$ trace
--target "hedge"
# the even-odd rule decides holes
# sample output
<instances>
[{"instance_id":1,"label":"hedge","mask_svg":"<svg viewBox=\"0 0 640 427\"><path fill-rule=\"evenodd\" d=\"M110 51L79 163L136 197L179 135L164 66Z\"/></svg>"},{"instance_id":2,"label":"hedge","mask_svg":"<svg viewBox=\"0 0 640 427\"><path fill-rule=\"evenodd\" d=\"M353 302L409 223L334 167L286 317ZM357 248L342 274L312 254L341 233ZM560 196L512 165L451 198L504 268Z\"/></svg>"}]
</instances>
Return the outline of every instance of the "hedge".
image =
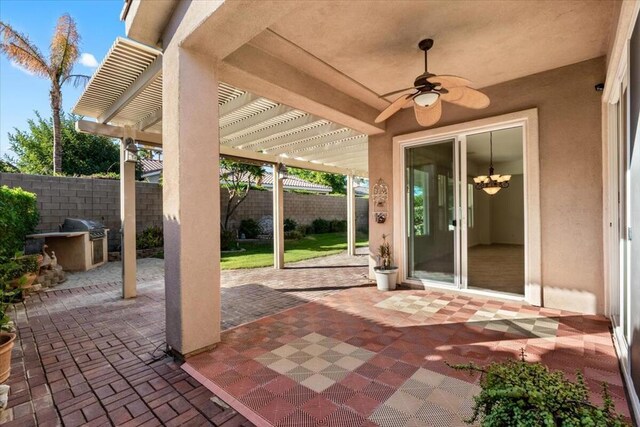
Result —
<instances>
[{"instance_id":1,"label":"hedge","mask_svg":"<svg viewBox=\"0 0 640 427\"><path fill-rule=\"evenodd\" d=\"M20 187L10 188L6 185L0 187L0 263L12 257L18 252L24 250L24 244L25 236L34 232L39 220L39 214L36 201L36 194L25 191Z\"/></svg>"}]
</instances>

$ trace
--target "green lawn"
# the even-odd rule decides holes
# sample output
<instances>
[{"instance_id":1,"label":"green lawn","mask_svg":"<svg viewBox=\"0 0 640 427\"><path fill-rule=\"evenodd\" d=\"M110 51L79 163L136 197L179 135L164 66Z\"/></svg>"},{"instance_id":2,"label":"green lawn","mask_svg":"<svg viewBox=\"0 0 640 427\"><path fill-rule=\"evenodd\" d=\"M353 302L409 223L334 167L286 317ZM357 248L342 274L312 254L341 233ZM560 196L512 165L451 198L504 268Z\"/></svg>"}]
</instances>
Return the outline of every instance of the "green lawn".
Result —
<instances>
[{"instance_id":1,"label":"green lawn","mask_svg":"<svg viewBox=\"0 0 640 427\"><path fill-rule=\"evenodd\" d=\"M346 233L327 233L323 234L309 235L302 239L298 240L289 240L285 241L285 263L300 261L339 253L347 249L347 238ZM239 245L247 251L236 253L223 253L221 256L221 268L224 270L265 267L273 265L273 246L271 241L242 243ZM357 239L357 247L368 246L367 234L358 234Z\"/></svg>"}]
</instances>

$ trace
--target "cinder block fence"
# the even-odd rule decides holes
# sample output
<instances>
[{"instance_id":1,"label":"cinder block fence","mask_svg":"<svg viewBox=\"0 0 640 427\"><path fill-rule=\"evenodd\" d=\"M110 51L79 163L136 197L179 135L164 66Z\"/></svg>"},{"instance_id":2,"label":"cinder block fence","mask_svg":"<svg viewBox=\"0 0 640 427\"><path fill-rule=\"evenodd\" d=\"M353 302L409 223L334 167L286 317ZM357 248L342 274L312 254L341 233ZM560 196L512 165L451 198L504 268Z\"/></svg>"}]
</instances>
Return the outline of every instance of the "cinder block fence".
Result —
<instances>
[{"instance_id":1,"label":"cinder block fence","mask_svg":"<svg viewBox=\"0 0 640 427\"><path fill-rule=\"evenodd\" d=\"M56 231L66 217L84 218L101 221L110 229L109 240L110 251L117 249L120 244L120 212L119 181L113 180L71 177L60 177L20 174L0 173L0 185L19 187L36 194L40 211L39 231ZM300 224L309 224L316 218L331 220L346 220L347 209L345 197L338 196L312 195L284 192L284 209L286 218L291 218ZM152 183L136 182L136 216L138 233L149 227L162 225L162 186ZM242 219L252 218L258 221L263 217L272 215L272 195L270 191L253 191L234 214L230 222L231 226L237 227ZM368 199L356 199L357 228L366 228L368 221ZM224 188L221 192L221 212L225 210L227 194Z\"/></svg>"}]
</instances>

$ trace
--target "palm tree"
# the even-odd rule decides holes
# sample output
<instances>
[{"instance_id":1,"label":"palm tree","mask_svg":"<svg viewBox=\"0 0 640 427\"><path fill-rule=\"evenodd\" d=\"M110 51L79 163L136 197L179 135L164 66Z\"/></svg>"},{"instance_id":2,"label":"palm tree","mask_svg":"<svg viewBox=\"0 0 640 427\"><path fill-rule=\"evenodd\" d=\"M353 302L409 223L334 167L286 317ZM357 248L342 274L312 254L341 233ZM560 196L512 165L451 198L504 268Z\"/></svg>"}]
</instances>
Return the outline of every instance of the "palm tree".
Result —
<instances>
[{"instance_id":1,"label":"palm tree","mask_svg":"<svg viewBox=\"0 0 640 427\"><path fill-rule=\"evenodd\" d=\"M49 58L45 57L35 45L29 40L27 36L17 31L5 22L0 21L0 52L4 53L9 60L35 75L49 79L51 83L50 98L53 120L53 174L61 174L61 170L63 149L62 144L61 118L62 98L62 86L69 82L77 86L88 81L90 76L78 74L72 74L72 70L78 58L80 37L77 31L75 22L69 14L64 14L58 20L56 28L51 41Z\"/></svg>"}]
</instances>

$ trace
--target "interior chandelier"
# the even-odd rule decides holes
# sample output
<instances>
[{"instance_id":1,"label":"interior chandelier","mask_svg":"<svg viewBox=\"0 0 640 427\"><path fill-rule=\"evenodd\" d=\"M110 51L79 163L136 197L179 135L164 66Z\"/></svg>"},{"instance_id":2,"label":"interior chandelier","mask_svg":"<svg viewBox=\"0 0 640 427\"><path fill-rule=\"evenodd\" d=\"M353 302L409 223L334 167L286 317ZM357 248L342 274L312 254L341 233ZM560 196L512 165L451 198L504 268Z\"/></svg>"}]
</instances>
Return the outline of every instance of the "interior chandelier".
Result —
<instances>
[{"instance_id":1,"label":"interior chandelier","mask_svg":"<svg viewBox=\"0 0 640 427\"><path fill-rule=\"evenodd\" d=\"M489 175L481 175L474 178L475 188L479 190L483 190L490 195L494 195L500 191L503 188L509 187L509 180L511 179L511 175L502 175L494 173L493 162L492 137L492 132L490 132L490 156Z\"/></svg>"}]
</instances>

